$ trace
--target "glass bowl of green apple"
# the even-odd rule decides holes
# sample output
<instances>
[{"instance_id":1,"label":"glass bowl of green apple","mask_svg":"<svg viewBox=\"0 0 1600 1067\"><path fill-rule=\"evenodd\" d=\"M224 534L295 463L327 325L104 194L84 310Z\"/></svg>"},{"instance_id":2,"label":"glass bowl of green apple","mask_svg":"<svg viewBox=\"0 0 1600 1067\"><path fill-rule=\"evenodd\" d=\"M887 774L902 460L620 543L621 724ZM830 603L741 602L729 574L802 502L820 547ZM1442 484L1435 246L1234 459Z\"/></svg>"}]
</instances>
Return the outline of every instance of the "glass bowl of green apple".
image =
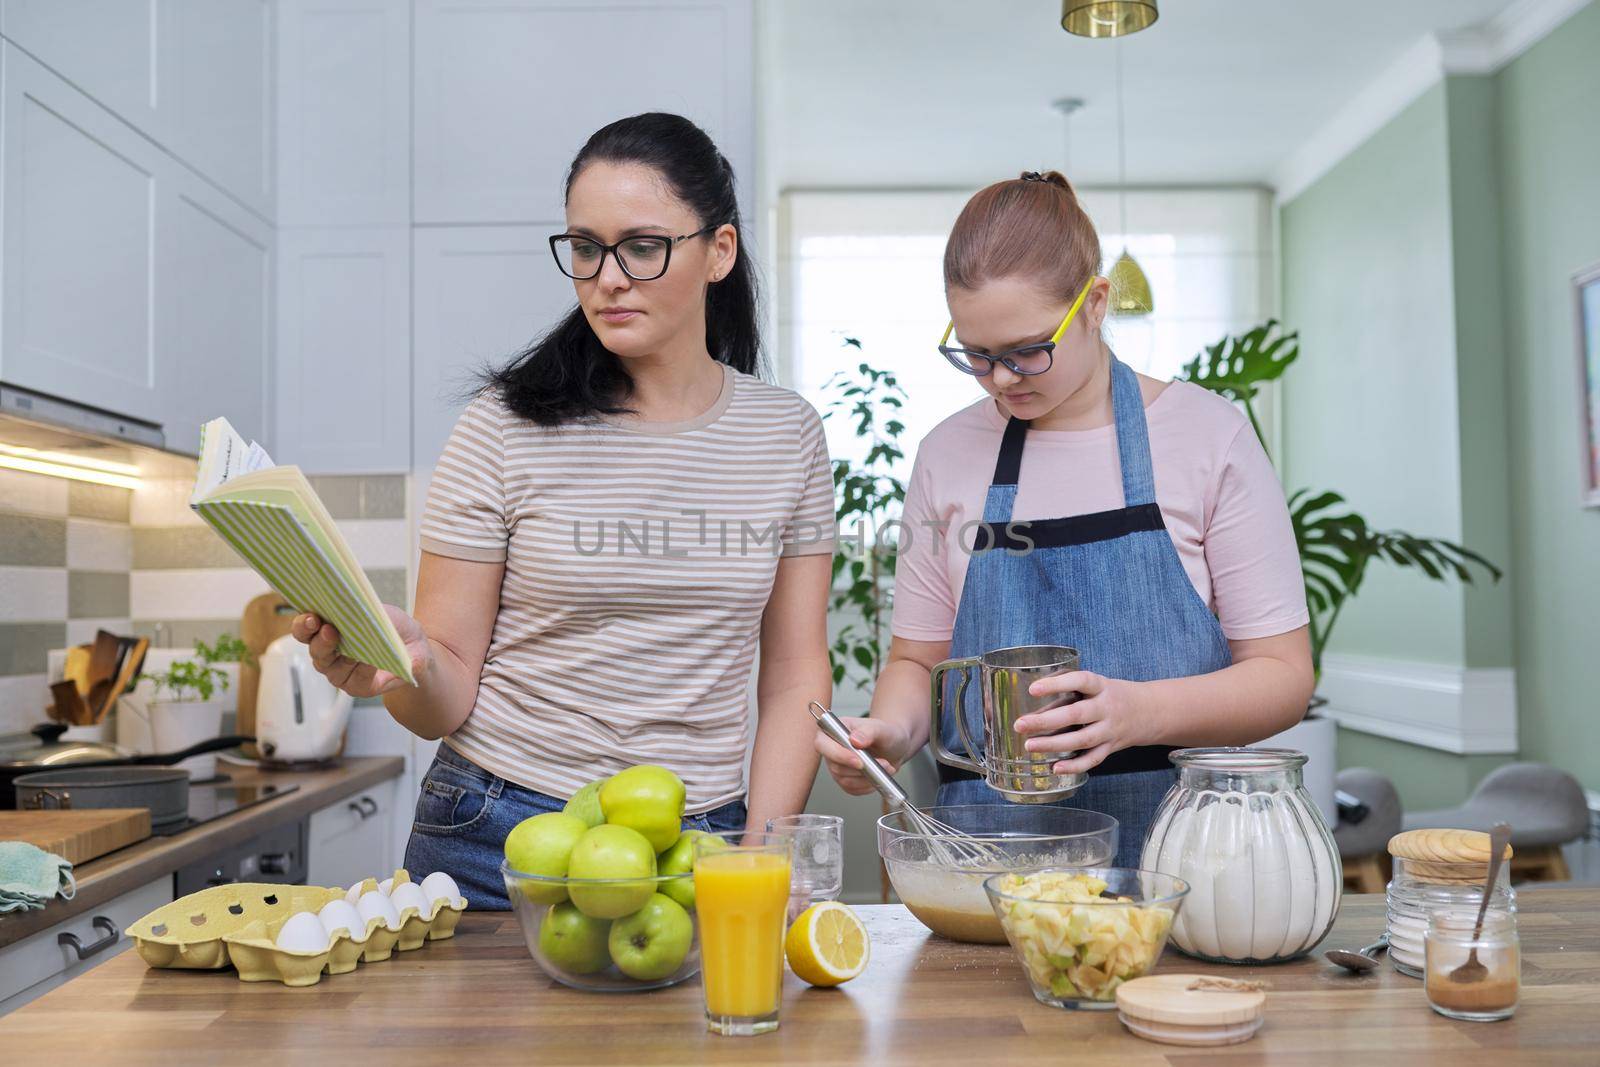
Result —
<instances>
[{"instance_id":1,"label":"glass bowl of green apple","mask_svg":"<svg viewBox=\"0 0 1600 1067\"><path fill-rule=\"evenodd\" d=\"M699 973L700 953L692 868L693 830L682 830L685 788L676 776L662 768L640 765L585 787L559 812L542 813L521 822L507 835L502 873L510 903L534 961L550 978L575 989L609 992L645 991L675 985Z\"/></svg>"},{"instance_id":2,"label":"glass bowl of green apple","mask_svg":"<svg viewBox=\"0 0 1600 1067\"><path fill-rule=\"evenodd\" d=\"M1114 1009L1117 986L1149 973L1162 953L1175 918L1190 888L1186 882L1170 875L1148 870L1103 867L1042 869L994 875L983 886L1037 998L1043 1004L1070 1009Z\"/></svg>"}]
</instances>

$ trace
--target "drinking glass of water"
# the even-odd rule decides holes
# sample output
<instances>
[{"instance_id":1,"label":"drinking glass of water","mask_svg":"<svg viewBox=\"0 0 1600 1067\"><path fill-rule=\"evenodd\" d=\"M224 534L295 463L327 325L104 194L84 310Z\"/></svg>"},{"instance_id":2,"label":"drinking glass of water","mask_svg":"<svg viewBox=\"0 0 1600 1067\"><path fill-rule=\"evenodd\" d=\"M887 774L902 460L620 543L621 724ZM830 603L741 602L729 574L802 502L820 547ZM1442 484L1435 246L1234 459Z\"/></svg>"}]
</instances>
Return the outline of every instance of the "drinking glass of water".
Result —
<instances>
[{"instance_id":1,"label":"drinking glass of water","mask_svg":"<svg viewBox=\"0 0 1600 1067\"><path fill-rule=\"evenodd\" d=\"M790 834L794 842L790 897L787 920L791 923L812 904L838 898L842 890L843 860L842 835L843 819L839 816L819 814L800 814L769 819L766 825L768 833Z\"/></svg>"}]
</instances>

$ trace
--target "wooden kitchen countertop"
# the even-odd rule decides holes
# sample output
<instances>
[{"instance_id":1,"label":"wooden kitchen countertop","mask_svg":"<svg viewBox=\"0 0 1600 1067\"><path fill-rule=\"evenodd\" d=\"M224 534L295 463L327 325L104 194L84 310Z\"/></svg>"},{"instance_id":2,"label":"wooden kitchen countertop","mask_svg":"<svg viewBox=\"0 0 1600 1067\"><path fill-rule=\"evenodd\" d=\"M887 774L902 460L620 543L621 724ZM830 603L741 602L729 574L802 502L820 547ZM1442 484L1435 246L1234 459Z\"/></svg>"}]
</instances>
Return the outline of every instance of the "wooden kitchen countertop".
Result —
<instances>
[{"instance_id":1,"label":"wooden kitchen countertop","mask_svg":"<svg viewBox=\"0 0 1600 1067\"><path fill-rule=\"evenodd\" d=\"M1595 1064L1600 1037L1600 888L1524 890L1519 900L1524 984L1521 1006L1511 1021L1479 1025L1444 1019L1426 1006L1421 982L1399 975L1386 963L1374 976L1348 977L1316 957L1273 967L1225 967L1192 961L1169 948L1157 970L1207 972L1269 981L1266 1026L1242 1046L1196 1050L1149 1043L1127 1034L1113 1012L1066 1012L1035 1003L1009 947L956 944L933 937L899 905L861 908L873 938L873 959L866 974L839 990L811 990L787 975L780 1031L758 1038L719 1038L704 1032L699 980L650 994L599 994L574 992L543 978L526 951L514 917L505 913L469 913L456 936L302 989L240 982L231 972L151 971L130 951L0 1020L0 1043L11 1062L175 1065L253 1062L479 1066L501 1064L906 1063L959 1063L974 1067L1081 1061L1129 1067L1140 1065L1445 1065L1449 1067ZM1350 896L1325 946L1359 946L1374 940L1384 924L1382 896Z\"/></svg>"},{"instance_id":2,"label":"wooden kitchen countertop","mask_svg":"<svg viewBox=\"0 0 1600 1067\"><path fill-rule=\"evenodd\" d=\"M270 771L219 763L219 769L230 775L234 786L270 784L299 786L295 792L254 805L170 837L154 837L73 868L78 890L70 902L57 898L42 910L9 913L0 917L0 948L82 913L240 840L303 817L352 794L399 775L404 770L404 759L396 757L349 757L333 768L304 771Z\"/></svg>"}]
</instances>

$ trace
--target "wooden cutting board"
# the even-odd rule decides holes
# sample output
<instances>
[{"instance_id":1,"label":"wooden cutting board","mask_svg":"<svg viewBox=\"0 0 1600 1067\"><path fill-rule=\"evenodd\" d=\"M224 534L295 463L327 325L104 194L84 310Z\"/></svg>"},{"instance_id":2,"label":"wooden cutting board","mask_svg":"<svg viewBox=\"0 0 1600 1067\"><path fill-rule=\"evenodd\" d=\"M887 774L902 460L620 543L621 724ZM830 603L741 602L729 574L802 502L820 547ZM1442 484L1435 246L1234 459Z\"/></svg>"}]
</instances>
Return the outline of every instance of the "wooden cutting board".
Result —
<instances>
[{"instance_id":1,"label":"wooden cutting board","mask_svg":"<svg viewBox=\"0 0 1600 1067\"><path fill-rule=\"evenodd\" d=\"M150 811L146 808L126 809L107 809L75 811L0 811L0 840L19 840L31 843L44 850L62 856L74 864L82 863L151 837Z\"/></svg>"}]
</instances>

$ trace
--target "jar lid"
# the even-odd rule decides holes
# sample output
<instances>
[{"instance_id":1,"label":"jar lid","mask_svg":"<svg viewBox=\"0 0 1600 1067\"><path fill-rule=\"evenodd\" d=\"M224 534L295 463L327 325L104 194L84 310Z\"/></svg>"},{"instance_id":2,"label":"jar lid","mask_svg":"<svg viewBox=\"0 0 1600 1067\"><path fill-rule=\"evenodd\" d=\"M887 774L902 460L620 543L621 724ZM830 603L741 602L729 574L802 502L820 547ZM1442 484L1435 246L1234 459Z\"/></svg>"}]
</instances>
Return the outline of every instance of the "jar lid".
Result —
<instances>
[{"instance_id":1,"label":"jar lid","mask_svg":"<svg viewBox=\"0 0 1600 1067\"><path fill-rule=\"evenodd\" d=\"M1456 829L1419 829L1398 833L1389 840L1387 849L1392 856L1409 860L1443 864L1456 863L1486 867L1489 858L1490 836L1482 831ZM1513 854L1512 848L1508 842L1503 859L1510 859Z\"/></svg>"},{"instance_id":2,"label":"jar lid","mask_svg":"<svg viewBox=\"0 0 1600 1067\"><path fill-rule=\"evenodd\" d=\"M1185 1037L1198 1040L1214 1037L1222 1044L1228 1035L1237 1035L1240 1024L1257 1023L1262 1016L1266 995L1256 984L1197 974L1169 973L1138 978L1124 983L1116 990L1116 1002L1124 1019L1182 1029Z\"/></svg>"}]
</instances>

